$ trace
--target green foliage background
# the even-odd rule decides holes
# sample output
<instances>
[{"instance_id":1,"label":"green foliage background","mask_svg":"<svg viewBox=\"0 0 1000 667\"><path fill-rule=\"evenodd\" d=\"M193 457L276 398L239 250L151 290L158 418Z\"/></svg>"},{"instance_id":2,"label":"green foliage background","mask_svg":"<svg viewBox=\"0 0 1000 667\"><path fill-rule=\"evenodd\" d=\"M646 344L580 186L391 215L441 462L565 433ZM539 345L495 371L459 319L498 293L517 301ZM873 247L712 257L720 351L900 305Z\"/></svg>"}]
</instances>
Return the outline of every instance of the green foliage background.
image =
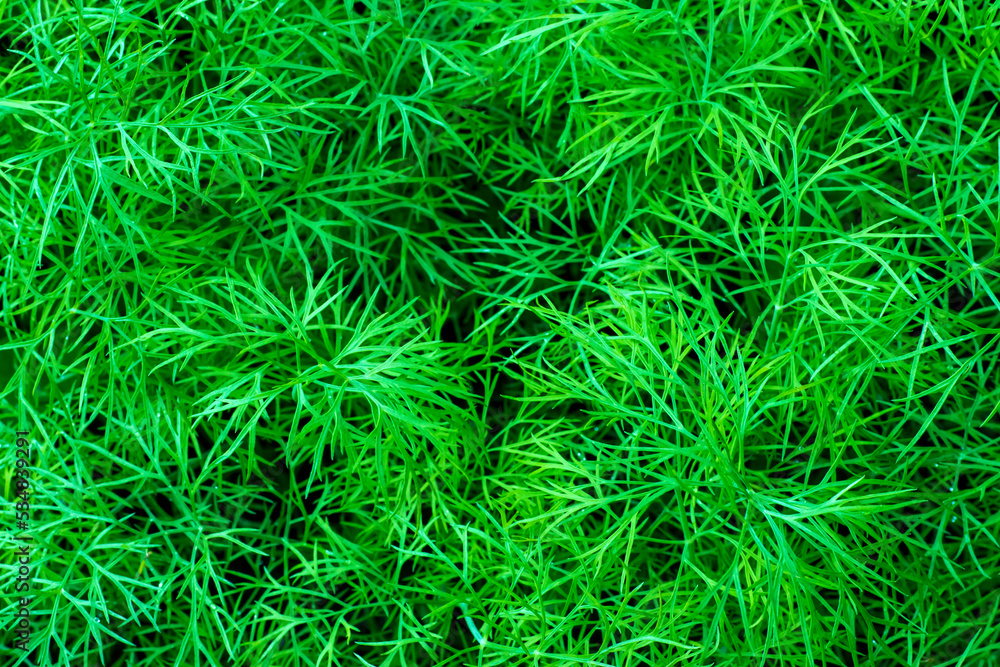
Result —
<instances>
[{"instance_id":1,"label":"green foliage background","mask_svg":"<svg viewBox=\"0 0 1000 667\"><path fill-rule=\"evenodd\" d=\"M419 3L217 0L114 2L0 0L0 367L5 515L2 563L5 665L137 665L477 665L994 665L999 657L1000 455L1000 221L997 4L973 2L626 2L446 1ZM31 431L32 651L16 650L15 430Z\"/></svg>"}]
</instances>

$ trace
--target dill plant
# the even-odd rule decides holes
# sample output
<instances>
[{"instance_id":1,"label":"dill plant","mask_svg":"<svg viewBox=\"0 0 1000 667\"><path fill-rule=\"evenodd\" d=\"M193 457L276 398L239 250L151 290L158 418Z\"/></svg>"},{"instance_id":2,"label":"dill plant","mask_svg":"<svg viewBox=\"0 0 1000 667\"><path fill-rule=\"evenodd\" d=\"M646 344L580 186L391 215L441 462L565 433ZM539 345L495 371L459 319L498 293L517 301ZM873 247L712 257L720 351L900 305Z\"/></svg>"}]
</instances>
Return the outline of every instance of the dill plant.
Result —
<instances>
[{"instance_id":1,"label":"dill plant","mask_svg":"<svg viewBox=\"0 0 1000 667\"><path fill-rule=\"evenodd\" d=\"M31 633L21 650L13 593L4 610L6 664L80 666L746 665L995 665L1000 647L997 518L1000 303L996 11L982 3L661 2L537 3L532 1L403 3L234 0L92 3L0 2L0 249L0 425L9 444L22 429L30 436ZM4 448L4 588L16 586L16 453Z\"/></svg>"}]
</instances>

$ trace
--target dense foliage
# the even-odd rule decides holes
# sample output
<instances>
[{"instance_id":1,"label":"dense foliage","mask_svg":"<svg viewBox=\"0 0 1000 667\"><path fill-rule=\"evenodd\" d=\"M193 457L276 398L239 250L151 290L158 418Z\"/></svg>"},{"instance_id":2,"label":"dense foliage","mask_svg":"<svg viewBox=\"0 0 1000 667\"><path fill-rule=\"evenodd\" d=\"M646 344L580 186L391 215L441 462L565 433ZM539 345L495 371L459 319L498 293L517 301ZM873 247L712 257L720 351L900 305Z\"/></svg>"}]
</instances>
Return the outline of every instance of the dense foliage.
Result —
<instances>
[{"instance_id":1,"label":"dense foliage","mask_svg":"<svg viewBox=\"0 0 1000 667\"><path fill-rule=\"evenodd\" d=\"M583 2L444 0L432 3L229 0L0 0L0 373L4 508L4 664L69 666L342 666L995 665L1000 658L1000 385L999 9L982 2ZM32 536L29 652L16 647L18 534ZM30 432L30 494L17 488L15 431ZM15 506L30 497L30 528L15 529Z\"/></svg>"}]
</instances>

